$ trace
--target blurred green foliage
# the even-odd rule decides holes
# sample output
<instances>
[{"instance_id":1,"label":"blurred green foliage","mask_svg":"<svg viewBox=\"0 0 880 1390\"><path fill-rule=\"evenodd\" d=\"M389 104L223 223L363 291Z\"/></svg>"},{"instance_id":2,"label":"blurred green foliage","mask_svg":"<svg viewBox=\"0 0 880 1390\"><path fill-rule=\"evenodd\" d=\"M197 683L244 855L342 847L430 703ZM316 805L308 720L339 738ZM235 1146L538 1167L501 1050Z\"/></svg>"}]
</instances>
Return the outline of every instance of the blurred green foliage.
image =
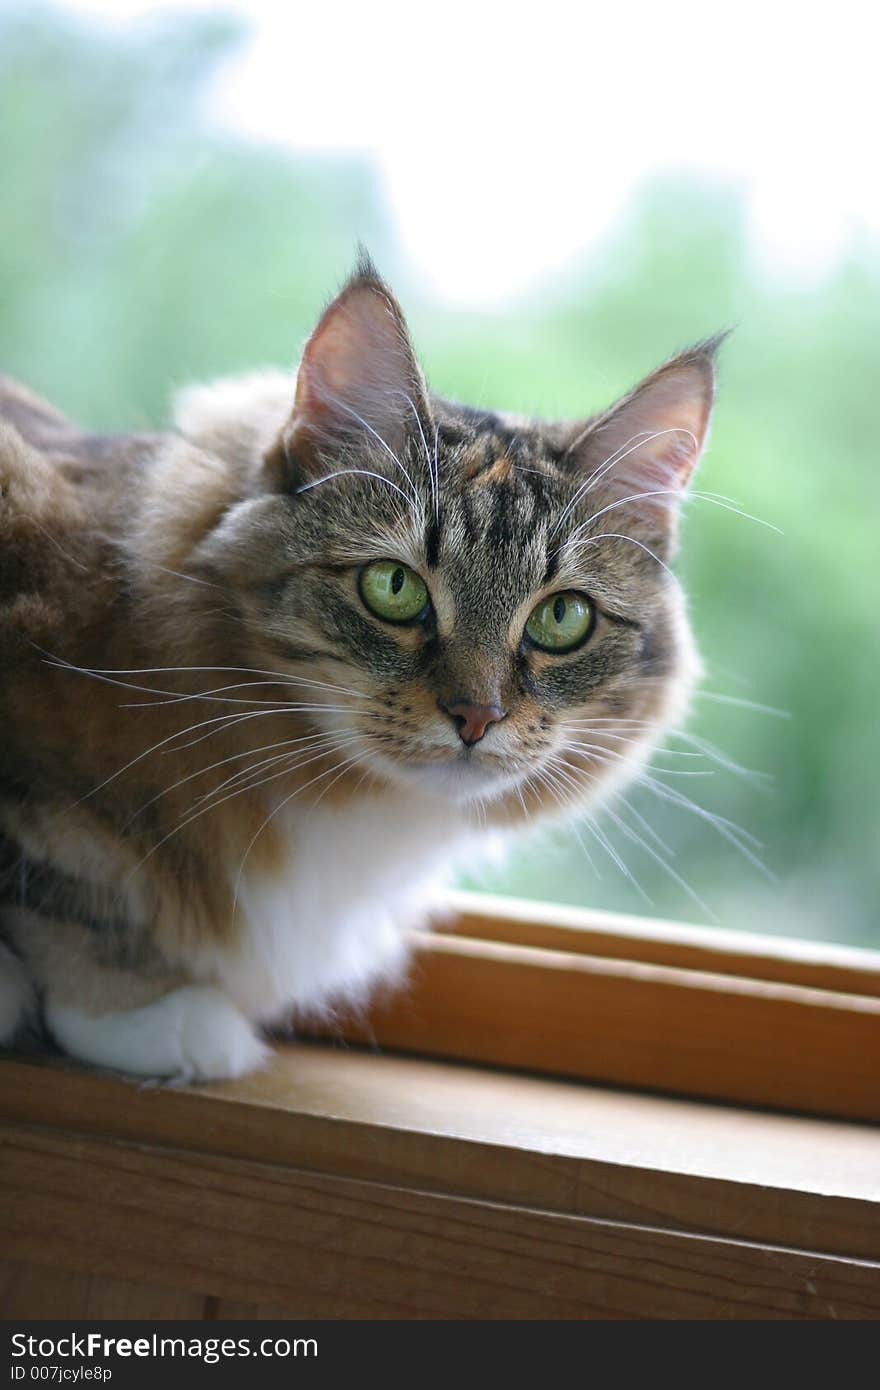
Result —
<instances>
[{"instance_id":1,"label":"blurred green foliage","mask_svg":"<svg viewBox=\"0 0 880 1390\"><path fill-rule=\"evenodd\" d=\"M351 264L356 239L364 239L406 304L432 386L472 402L544 414L579 415L605 405L670 352L722 326L737 326L723 352L718 414L697 487L733 498L744 510L782 529L781 535L704 499L689 502L681 562L706 671L705 690L786 710L787 719L700 696L688 728L763 777L746 777L708 762L658 755L657 764L715 773L666 783L756 836L771 882L698 813L677 810L644 789L628 794L632 806L666 841L664 850L625 812L651 849L634 846L608 815L599 820L638 883L639 892L583 827L525 841L505 866L479 881L528 895L705 921L708 907L723 925L880 946L876 901L880 832L878 774L878 388L880 384L880 255L875 247L854 248L831 277L806 290L771 279L751 261L741 194L733 187L669 178L646 189L590 262L501 313L456 315L423 301L396 247L376 172L365 159L297 157L222 133L203 115L210 81L241 36L234 22L172 16L144 28L99 29L32 5L0 11L0 177L5 197L0 252L0 364L96 429L162 424L172 388L195 379L294 359L315 315Z\"/></svg>"}]
</instances>

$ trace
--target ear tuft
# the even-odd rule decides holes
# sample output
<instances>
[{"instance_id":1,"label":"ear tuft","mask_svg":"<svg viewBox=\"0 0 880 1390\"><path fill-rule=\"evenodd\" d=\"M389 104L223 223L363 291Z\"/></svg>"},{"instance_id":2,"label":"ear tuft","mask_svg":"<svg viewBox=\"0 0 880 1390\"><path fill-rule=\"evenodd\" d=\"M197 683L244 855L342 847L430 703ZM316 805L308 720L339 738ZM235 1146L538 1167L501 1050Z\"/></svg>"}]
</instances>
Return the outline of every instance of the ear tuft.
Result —
<instances>
[{"instance_id":1,"label":"ear tuft","mask_svg":"<svg viewBox=\"0 0 880 1390\"><path fill-rule=\"evenodd\" d=\"M358 242L355 268L347 283L350 284L356 280L368 281L378 286L387 293L389 292L367 248L363 242Z\"/></svg>"}]
</instances>

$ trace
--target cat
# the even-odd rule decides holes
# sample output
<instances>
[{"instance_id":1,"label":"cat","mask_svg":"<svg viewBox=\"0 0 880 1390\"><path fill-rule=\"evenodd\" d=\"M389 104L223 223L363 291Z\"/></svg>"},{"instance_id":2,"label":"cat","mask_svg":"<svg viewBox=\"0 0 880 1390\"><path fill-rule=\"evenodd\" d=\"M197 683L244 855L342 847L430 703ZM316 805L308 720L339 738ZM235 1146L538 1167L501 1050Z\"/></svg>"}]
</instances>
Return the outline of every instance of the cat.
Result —
<instances>
[{"instance_id":1,"label":"cat","mask_svg":"<svg viewBox=\"0 0 880 1390\"><path fill-rule=\"evenodd\" d=\"M0 397L0 1042L11 1042L38 1017L59 1048L83 1061L139 1076L199 1080L237 1077L266 1063L264 1026L363 1004L373 987L404 974L408 931L428 918L451 872L523 825L589 805L638 771L660 734L681 717L699 669L681 590L671 570L680 500L706 439L713 402L717 338L675 355L611 408L590 418L550 423L456 404L428 391L398 302L365 255L309 337L295 378L274 370L185 391L169 433L111 437L86 434L22 386L4 378Z\"/></svg>"}]
</instances>

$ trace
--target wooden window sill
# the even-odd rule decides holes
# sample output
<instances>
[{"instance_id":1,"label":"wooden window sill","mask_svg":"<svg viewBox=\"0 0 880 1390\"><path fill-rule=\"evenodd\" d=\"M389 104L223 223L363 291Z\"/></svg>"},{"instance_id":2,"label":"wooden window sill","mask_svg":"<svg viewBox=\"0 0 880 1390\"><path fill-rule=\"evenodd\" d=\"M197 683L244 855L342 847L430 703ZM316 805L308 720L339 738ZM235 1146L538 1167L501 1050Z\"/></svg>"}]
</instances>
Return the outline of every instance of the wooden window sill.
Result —
<instances>
[{"instance_id":1,"label":"wooden window sill","mask_svg":"<svg viewBox=\"0 0 880 1390\"><path fill-rule=\"evenodd\" d=\"M880 1133L872 1127L615 1091L576 1083L314 1044L282 1047L267 1072L240 1082L185 1090L151 1088L53 1065L8 1062L0 1090L1 1294L5 1316L529 1317L872 1318L880 1316Z\"/></svg>"},{"instance_id":2,"label":"wooden window sill","mask_svg":"<svg viewBox=\"0 0 880 1390\"><path fill-rule=\"evenodd\" d=\"M341 1019L333 1029L349 1040L614 1084L850 1119L880 1121L880 952L684 926L465 893L452 895L450 920L444 930L420 934L408 988L373 1006L367 1019Z\"/></svg>"},{"instance_id":3,"label":"wooden window sill","mask_svg":"<svg viewBox=\"0 0 880 1390\"><path fill-rule=\"evenodd\" d=\"M382 1040L382 1052L318 1041L281 1046L267 1071L236 1083L185 1089L148 1088L60 1063L15 1059L0 1063L0 1298L6 1316L114 1317L873 1318L880 1316L880 1130L873 1125L588 1083L589 1070L642 1086L671 1084L651 1054L663 1037L693 1095L761 1079L752 1063L727 1068L719 1044L689 1073L713 1022L703 990L727 1000L718 1011L729 1039L737 1021L732 1001L778 1009L801 1045L806 1028L817 1048L830 1019L843 1064L847 1023L875 1019L874 956L604 919L458 899L459 918L441 938L425 943L410 993L375 1010L368 1027ZM781 1033L764 1057L764 1071L778 1073L817 1070ZM849 1062L866 1079L839 1104L863 1108L878 1055L862 1052ZM634 1069L641 1054L640 1080L612 1075L625 1058ZM819 1070L823 1087L806 1098L825 1103L833 1070ZM569 1071L569 1078L530 1074L513 1067ZM385 1050L446 1053L440 1060Z\"/></svg>"}]
</instances>

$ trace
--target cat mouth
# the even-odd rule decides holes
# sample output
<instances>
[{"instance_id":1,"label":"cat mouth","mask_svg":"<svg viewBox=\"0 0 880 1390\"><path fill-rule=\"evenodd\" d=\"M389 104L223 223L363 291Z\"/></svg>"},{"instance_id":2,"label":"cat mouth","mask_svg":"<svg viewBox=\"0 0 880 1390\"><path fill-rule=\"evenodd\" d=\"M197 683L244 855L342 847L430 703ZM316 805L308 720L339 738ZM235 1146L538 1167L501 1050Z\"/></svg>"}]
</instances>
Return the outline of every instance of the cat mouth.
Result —
<instances>
[{"instance_id":1,"label":"cat mouth","mask_svg":"<svg viewBox=\"0 0 880 1390\"><path fill-rule=\"evenodd\" d=\"M494 776L511 773L511 760L494 753L463 746L460 750L453 752L445 752L433 757L415 757L403 759L403 765L413 770L431 772L432 770L459 771L469 775Z\"/></svg>"},{"instance_id":2,"label":"cat mouth","mask_svg":"<svg viewBox=\"0 0 880 1390\"><path fill-rule=\"evenodd\" d=\"M395 760L393 764L382 759L383 769L393 781L456 801L464 801L499 797L521 780L526 770L518 763L491 753L482 753L463 747L460 752L432 758L418 757Z\"/></svg>"}]
</instances>

